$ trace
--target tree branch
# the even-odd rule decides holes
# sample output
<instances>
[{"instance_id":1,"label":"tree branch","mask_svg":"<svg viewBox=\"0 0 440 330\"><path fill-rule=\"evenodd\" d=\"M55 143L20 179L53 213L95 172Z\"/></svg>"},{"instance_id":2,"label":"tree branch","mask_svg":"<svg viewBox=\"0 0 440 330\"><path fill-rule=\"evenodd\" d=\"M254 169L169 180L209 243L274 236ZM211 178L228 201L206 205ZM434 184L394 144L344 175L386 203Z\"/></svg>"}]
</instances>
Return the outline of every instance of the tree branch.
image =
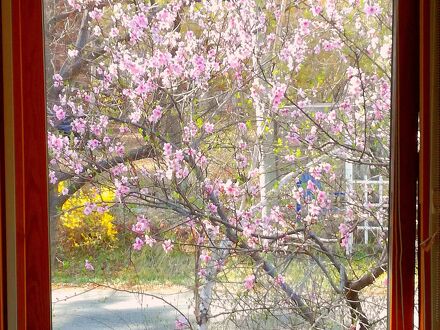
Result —
<instances>
[{"instance_id":1,"label":"tree branch","mask_svg":"<svg viewBox=\"0 0 440 330\"><path fill-rule=\"evenodd\" d=\"M91 175L94 176L110 169L119 164L129 161L135 161L143 159L148 158L154 157L155 153L155 149L151 146L143 146L130 151L122 157L118 156L93 164L97 167ZM68 186L68 194L63 196L59 196L57 200L57 205L61 206L76 192L80 189L87 183L90 181L90 177L80 177ZM69 173L70 174L65 173L58 176L59 181L63 181L73 179L76 175ZM92 168L90 165L89 167L84 170L83 173Z\"/></svg>"}]
</instances>

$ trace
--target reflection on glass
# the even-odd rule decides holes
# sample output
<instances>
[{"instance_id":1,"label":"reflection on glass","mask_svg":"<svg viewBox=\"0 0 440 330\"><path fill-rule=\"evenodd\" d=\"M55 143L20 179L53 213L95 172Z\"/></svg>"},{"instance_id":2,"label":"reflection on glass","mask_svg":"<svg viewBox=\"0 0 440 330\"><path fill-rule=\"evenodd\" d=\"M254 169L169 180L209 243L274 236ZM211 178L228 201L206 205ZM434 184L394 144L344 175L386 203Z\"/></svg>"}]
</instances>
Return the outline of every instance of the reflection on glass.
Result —
<instances>
[{"instance_id":1,"label":"reflection on glass","mask_svg":"<svg viewBox=\"0 0 440 330\"><path fill-rule=\"evenodd\" d=\"M154 1L46 0L46 37L48 90L48 127L53 293L53 320L55 329L237 329L383 329L387 323L387 266L391 52L391 1L314 1L272 0L194 1L184 0Z\"/></svg>"}]
</instances>

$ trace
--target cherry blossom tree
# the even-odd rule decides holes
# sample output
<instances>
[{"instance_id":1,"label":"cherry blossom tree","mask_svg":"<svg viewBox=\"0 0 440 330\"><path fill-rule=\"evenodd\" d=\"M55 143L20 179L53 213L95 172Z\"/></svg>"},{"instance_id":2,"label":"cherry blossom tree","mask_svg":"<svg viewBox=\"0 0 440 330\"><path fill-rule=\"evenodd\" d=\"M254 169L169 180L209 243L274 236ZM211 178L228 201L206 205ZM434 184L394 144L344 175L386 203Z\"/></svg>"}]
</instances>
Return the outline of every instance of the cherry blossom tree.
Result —
<instances>
[{"instance_id":1,"label":"cherry blossom tree","mask_svg":"<svg viewBox=\"0 0 440 330\"><path fill-rule=\"evenodd\" d=\"M346 183L346 163L389 177L389 134L391 54L391 1L329 0L273 0L133 1L69 0L56 2L51 7L47 30L56 29L59 37L48 40L49 57L56 58L49 70L48 103L52 236L55 230L60 208L71 195L87 186L115 191L115 201L87 204L87 212L101 212L116 206L125 208L135 219L131 230L136 236L132 247L136 252L159 244L167 254L175 248L184 246L196 255L194 311L197 327L203 329L218 318L252 328L269 318L273 328L370 328L383 325L387 299L376 299L367 293L387 269L386 207L370 205L359 191ZM361 255L351 243L359 224L366 218L378 224L378 238ZM181 315L174 325L178 328L193 328L190 318ZM152 230L151 214L164 214L159 230ZM174 234L178 229L187 232L185 238ZM62 181L65 189L59 194L57 186Z\"/></svg>"}]
</instances>

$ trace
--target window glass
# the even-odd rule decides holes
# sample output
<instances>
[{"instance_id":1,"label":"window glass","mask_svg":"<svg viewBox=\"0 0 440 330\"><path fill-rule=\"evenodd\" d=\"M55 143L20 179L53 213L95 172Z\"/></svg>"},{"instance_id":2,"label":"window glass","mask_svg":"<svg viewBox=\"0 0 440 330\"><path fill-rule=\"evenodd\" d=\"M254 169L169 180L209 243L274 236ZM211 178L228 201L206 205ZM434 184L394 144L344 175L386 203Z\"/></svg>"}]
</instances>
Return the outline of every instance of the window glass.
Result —
<instances>
[{"instance_id":1,"label":"window glass","mask_svg":"<svg viewBox=\"0 0 440 330\"><path fill-rule=\"evenodd\" d=\"M136 0L45 0L45 11L50 214L54 329L291 329L382 329L386 328L388 247L392 15L392 0L308 0L156 1Z\"/></svg>"}]
</instances>

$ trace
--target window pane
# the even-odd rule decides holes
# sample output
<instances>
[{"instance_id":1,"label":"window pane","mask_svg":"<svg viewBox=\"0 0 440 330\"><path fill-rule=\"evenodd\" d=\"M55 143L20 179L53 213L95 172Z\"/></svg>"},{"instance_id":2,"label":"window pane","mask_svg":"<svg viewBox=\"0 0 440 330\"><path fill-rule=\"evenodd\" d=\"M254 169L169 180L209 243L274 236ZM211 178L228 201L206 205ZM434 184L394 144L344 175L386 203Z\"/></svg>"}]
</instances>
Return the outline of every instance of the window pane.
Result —
<instances>
[{"instance_id":1,"label":"window pane","mask_svg":"<svg viewBox=\"0 0 440 330\"><path fill-rule=\"evenodd\" d=\"M46 0L48 127L54 329L102 328L167 329L207 328L230 329L301 329L311 327L329 329L386 328L388 246L392 15L392 1L327 0L321 1L272 0L152 1Z\"/></svg>"}]
</instances>

